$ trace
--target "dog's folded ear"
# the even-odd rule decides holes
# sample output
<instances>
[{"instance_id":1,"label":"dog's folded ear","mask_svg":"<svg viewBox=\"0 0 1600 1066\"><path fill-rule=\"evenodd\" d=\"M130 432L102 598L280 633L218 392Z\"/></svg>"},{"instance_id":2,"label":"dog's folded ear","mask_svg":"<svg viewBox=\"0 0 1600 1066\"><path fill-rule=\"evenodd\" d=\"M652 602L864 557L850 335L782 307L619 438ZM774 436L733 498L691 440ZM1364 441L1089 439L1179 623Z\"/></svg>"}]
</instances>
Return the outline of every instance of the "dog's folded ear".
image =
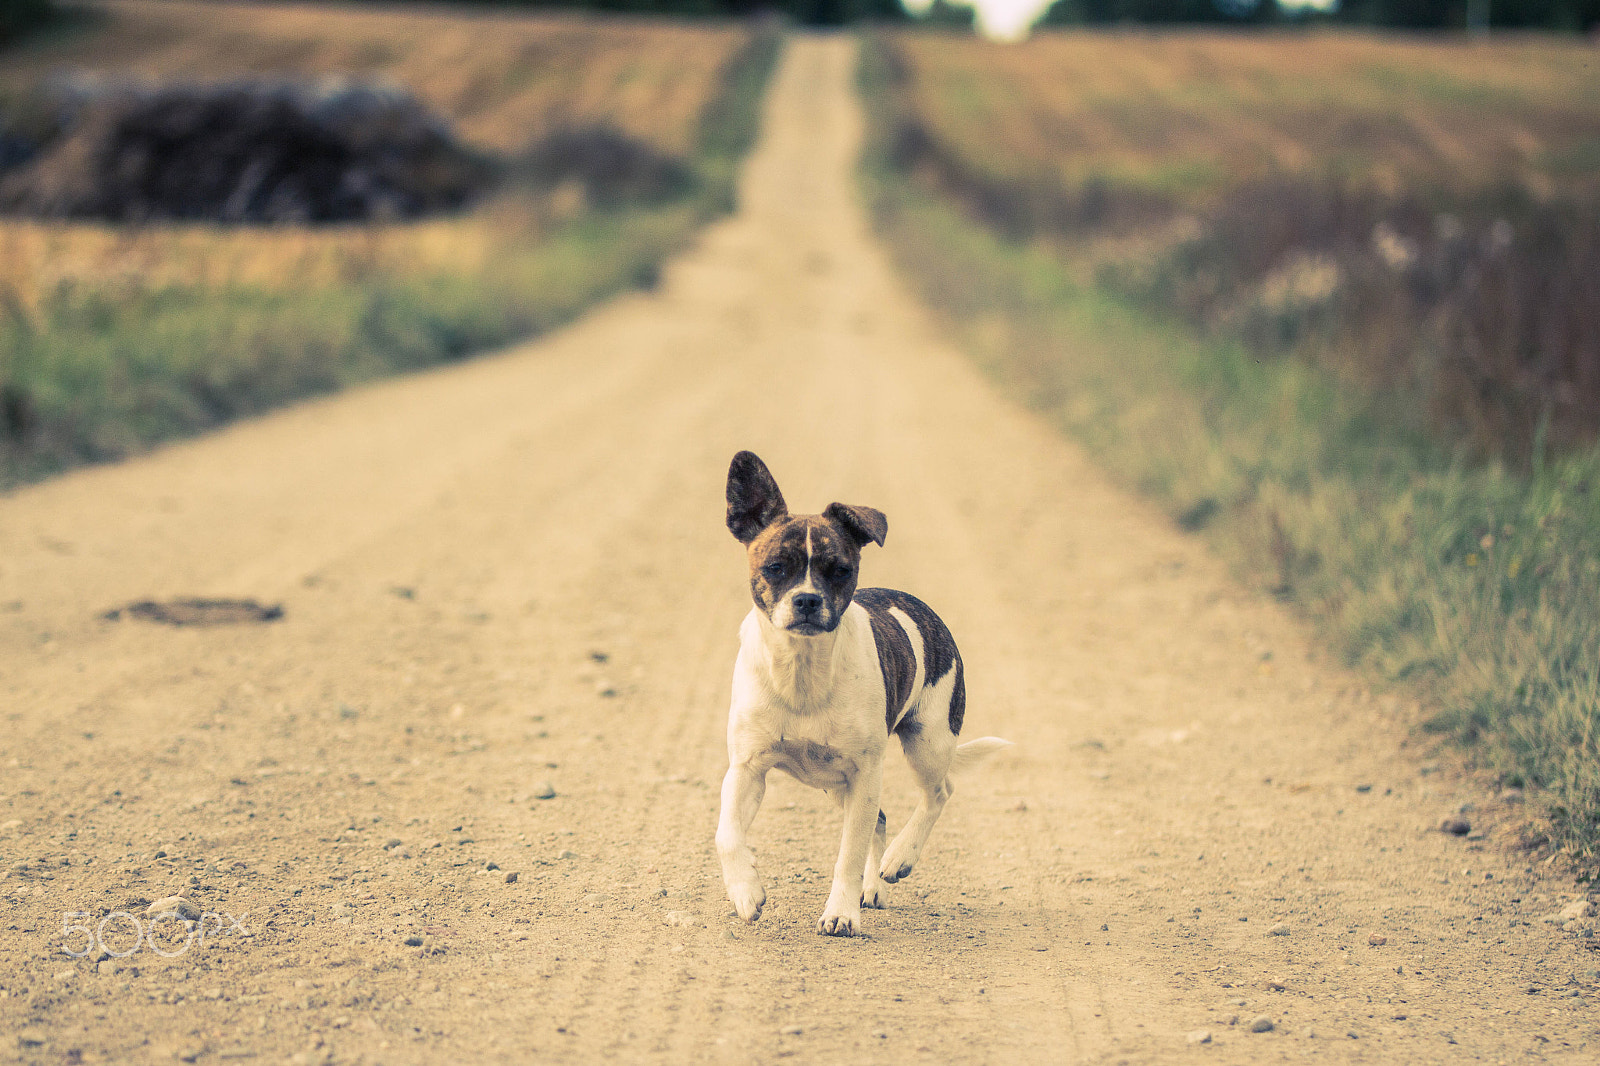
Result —
<instances>
[{"instance_id":1,"label":"dog's folded ear","mask_svg":"<svg viewBox=\"0 0 1600 1066\"><path fill-rule=\"evenodd\" d=\"M829 505L823 513L828 518L840 524L853 538L858 547L865 546L869 541L883 546L887 531L887 519L883 513L870 507L848 505L836 502Z\"/></svg>"},{"instance_id":2,"label":"dog's folded ear","mask_svg":"<svg viewBox=\"0 0 1600 1066\"><path fill-rule=\"evenodd\" d=\"M751 451L739 451L730 464L726 493L728 528L741 543L748 544L770 525L788 514L786 503L765 463Z\"/></svg>"}]
</instances>

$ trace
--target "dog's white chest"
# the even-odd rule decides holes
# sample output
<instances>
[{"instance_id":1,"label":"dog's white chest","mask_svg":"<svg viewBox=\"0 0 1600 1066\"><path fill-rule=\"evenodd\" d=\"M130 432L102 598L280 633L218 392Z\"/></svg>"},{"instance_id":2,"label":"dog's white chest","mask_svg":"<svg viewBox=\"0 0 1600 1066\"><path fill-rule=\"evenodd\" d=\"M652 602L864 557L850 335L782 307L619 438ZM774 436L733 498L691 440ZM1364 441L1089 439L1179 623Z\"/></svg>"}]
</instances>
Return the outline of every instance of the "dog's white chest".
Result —
<instances>
[{"instance_id":1,"label":"dog's white chest","mask_svg":"<svg viewBox=\"0 0 1600 1066\"><path fill-rule=\"evenodd\" d=\"M859 769L856 761L837 749L812 740L796 738L782 738L773 744L770 750L774 768L782 770L808 786L826 790L843 788Z\"/></svg>"}]
</instances>

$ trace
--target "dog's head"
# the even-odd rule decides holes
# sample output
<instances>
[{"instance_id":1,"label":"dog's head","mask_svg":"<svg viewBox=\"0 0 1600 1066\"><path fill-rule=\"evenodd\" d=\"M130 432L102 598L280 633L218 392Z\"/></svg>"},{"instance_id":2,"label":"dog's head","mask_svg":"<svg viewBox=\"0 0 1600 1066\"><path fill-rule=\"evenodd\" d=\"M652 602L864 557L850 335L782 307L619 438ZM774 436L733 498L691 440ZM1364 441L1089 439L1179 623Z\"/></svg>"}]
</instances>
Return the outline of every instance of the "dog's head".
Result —
<instances>
[{"instance_id":1,"label":"dog's head","mask_svg":"<svg viewBox=\"0 0 1600 1066\"><path fill-rule=\"evenodd\" d=\"M821 515L790 515L780 490L765 464L753 452L741 451L731 461L727 486L727 525L735 537L747 546L753 600L779 630L810 636L835 630L856 591L861 549L870 541L882 546L888 525L884 514L872 508L831 503Z\"/></svg>"}]
</instances>

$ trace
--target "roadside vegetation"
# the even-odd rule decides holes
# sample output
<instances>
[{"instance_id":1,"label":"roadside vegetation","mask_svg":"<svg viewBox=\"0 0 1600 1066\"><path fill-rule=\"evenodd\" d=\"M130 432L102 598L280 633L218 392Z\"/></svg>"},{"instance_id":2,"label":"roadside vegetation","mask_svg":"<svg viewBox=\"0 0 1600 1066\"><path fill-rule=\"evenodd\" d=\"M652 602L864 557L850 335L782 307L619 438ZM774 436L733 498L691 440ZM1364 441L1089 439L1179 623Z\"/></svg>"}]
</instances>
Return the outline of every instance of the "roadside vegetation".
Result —
<instances>
[{"instance_id":1,"label":"roadside vegetation","mask_svg":"<svg viewBox=\"0 0 1600 1066\"><path fill-rule=\"evenodd\" d=\"M1235 565L1315 620L1351 661L1420 696L1428 729L1453 734L1509 784L1540 788L1549 842L1592 858L1600 847L1600 327L1600 170L1576 163L1600 146L1600 78L1586 44L1531 36L1488 45L1343 33L1254 37L1192 33L1045 34L1011 49L939 34L885 33L868 40L862 70L873 128L865 175L878 222L906 273L953 322L984 367L1083 441L1121 478L1162 500L1184 528L1203 530Z\"/></svg>"},{"instance_id":2,"label":"roadside vegetation","mask_svg":"<svg viewBox=\"0 0 1600 1066\"><path fill-rule=\"evenodd\" d=\"M732 208L735 165L755 136L760 96L780 44L776 30L755 23L660 21L397 8L227 6L132 0L105 4L84 28L11 48L0 66L0 116L27 116L40 87L67 75L86 84L112 79L141 84L205 83L245 77L345 79L402 86L451 123L454 133L503 175L495 191L463 212L415 221L336 225L114 224L0 217L0 486L33 479L77 463L114 458L304 396L474 353L557 326L607 294L655 282L659 264L710 218Z\"/></svg>"}]
</instances>

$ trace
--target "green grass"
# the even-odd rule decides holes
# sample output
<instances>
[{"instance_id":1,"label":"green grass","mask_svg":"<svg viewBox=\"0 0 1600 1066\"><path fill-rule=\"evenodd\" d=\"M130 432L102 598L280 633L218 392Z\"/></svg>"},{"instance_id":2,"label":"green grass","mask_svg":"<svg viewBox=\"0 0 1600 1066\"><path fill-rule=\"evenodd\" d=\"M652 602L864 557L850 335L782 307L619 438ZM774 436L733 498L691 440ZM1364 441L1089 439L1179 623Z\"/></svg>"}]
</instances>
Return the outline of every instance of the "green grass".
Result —
<instances>
[{"instance_id":1,"label":"green grass","mask_svg":"<svg viewBox=\"0 0 1600 1066\"><path fill-rule=\"evenodd\" d=\"M1473 463L1443 446L1398 401L1342 385L1331 373L1298 358L1262 359L1237 342L1205 338L1115 293L1082 280L1045 244L1013 241L974 221L950 201L893 171L884 148L897 120L879 56L869 44L862 69L873 133L862 176L878 224L903 272L947 319L988 374L1082 442L1121 480L1161 501L1179 525L1199 530L1238 570L1310 617L1348 662L1418 696L1430 712L1422 727L1453 735L1480 764L1509 782L1538 787L1554 842L1589 860L1600 854L1600 448L1579 449L1554 460L1538 449L1531 471Z\"/></svg>"},{"instance_id":2,"label":"green grass","mask_svg":"<svg viewBox=\"0 0 1600 1066\"><path fill-rule=\"evenodd\" d=\"M782 42L774 31L755 34L724 71L722 91L706 106L693 158L694 188L666 203L589 210L558 226L528 221L539 213L536 191L514 189L481 208L473 233L490 232L491 251L477 265L413 266L394 261L363 267L358 229L347 233L346 270L299 283L287 267L268 282L175 281L151 284L115 279L95 285L62 284L47 292L36 307L25 307L0 288L0 488L40 478L81 463L113 459L292 401L386 375L450 361L555 328L618 290L655 285L661 262L683 247L705 221L733 208L735 168L755 136L761 94Z\"/></svg>"}]
</instances>

